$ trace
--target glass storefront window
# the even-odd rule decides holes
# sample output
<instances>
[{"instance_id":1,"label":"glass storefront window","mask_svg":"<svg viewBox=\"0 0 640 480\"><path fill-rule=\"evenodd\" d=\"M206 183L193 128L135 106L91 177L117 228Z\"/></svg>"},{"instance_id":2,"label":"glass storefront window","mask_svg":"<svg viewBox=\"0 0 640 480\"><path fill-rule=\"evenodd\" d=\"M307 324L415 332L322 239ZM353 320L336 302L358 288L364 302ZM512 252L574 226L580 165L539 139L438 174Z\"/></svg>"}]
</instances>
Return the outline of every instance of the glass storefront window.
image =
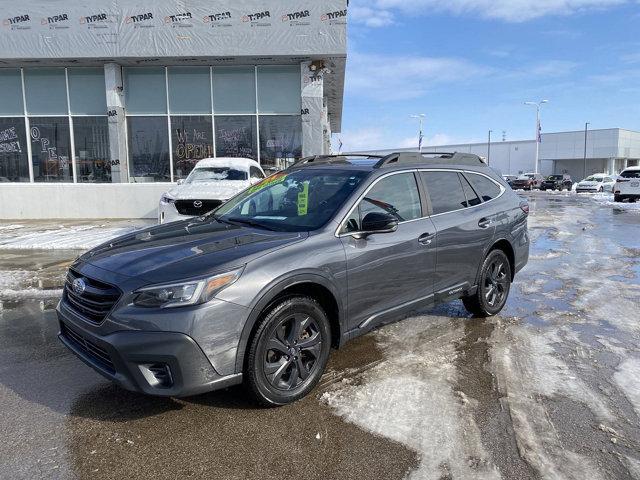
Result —
<instances>
[{"instance_id":1,"label":"glass storefront window","mask_svg":"<svg viewBox=\"0 0 640 480\"><path fill-rule=\"evenodd\" d=\"M106 98L104 72L104 68L69 68L67 72L69 83L70 109L72 114L87 115L106 115Z\"/></svg>"},{"instance_id":2,"label":"glass storefront window","mask_svg":"<svg viewBox=\"0 0 640 480\"><path fill-rule=\"evenodd\" d=\"M256 116L215 116L216 156L221 157L239 157L257 159L257 153Z\"/></svg>"},{"instance_id":3,"label":"glass storefront window","mask_svg":"<svg viewBox=\"0 0 640 480\"><path fill-rule=\"evenodd\" d=\"M5 182L30 182L24 120L21 116L17 118L0 118L0 183Z\"/></svg>"},{"instance_id":4,"label":"glass storefront window","mask_svg":"<svg viewBox=\"0 0 640 480\"><path fill-rule=\"evenodd\" d=\"M64 68L24 68L25 91L27 107L27 113L36 115L65 115L68 113L66 79Z\"/></svg>"},{"instance_id":5,"label":"glass storefront window","mask_svg":"<svg viewBox=\"0 0 640 480\"><path fill-rule=\"evenodd\" d=\"M263 167L274 167L278 169L286 169L302 156L302 125L300 116L265 116L263 115L259 117L260 139L260 160Z\"/></svg>"},{"instance_id":6,"label":"glass storefront window","mask_svg":"<svg viewBox=\"0 0 640 480\"><path fill-rule=\"evenodd\" d=\"M213 69L213 89L214 111L217 114L235 114L256 113L256 106L255 69L252 67L217 67Z\"/></svg>"},{"instance_id":7,"label":"glass storefront window","mask_svg":"<svg viewBox=\"0 0 640 480\"><path fill-rule=\"evenodd\" d=\"M211 84L210 71L209 67L168 67L168 74L169 96L169 109L171 113L184 114L204 114L211 113Z\"/></svg>"},{"instance_id":8,"label":"glass storefront window","mask_svg":"<svg viewBox=\"0 0 640 480\"><path fill-rule=\"evenodd\" d=\"M258 67L258 107L259 113L285 114L299 115L301 108L301 83L300 66L268 66Z\"/></svg>"},{"instance_id":9,"label":"glass storefront window","mask_svg":"<svg viewBox=\"0 0 640 480\"><path fill-rule=\"evenodd\" d=\"M135 183L142 182L170 182L169 145L167 123L167 118L163 116L156 117L127 117L128 131L129 165L130 181Z\"/></svg>"},{"instance_id":10,"label":"glass storefront window","mask_svg":"<svg viewBox=\"0 0 640 480\"><path fill-rule=\"evenodd\" d=\"M111 182L111 168L109 151L108 128L108 122L107 117L73 117L74 144L77 173L77 182L84 182L97 183L104 182Z\"/></svg>"},{"instance_id":11,"label":"glass storefront window","mask_svg":"<svg viewBox=\"0 0 640 480\"><path fill-rule=\"evenodd\" d=\"M0 71L0 115L23 115L24 113L22 91L22 83L20 71L19 69L8 69L2 68Z\"/></svg>"},{"instance_id":12,"label":"glass storefront window","mask_svg":"<svg viewBox=\"0 0 640 480\"><path fill-rule=\"evenodd\" d=\"M206 158L210 158L214 156L212 135L212 122L210 116L171 116L171 127L173 158L174 180L186 178L199 160Z\"/></svg>"},{"instance_id":13,"label":"glass storefront window","mask_svg":"<svg viewBox=\"0 0 640 480\"><path fill-rule=\"evenodd\" d=\"M73 182L73 168L71 157L69 122L68 117L30 117L30 136L34 176L35 182Z\"/></svg>"},{"instance_id":14,"label":"glass storefront window","mask_svg":"<svg viewBox=\"0 0 640 480\"><path fill-rule=\"evenodd\" d=\"M162 114L167 112L165 68L161 67L131 67L124 70L124 84L126 107L127 113L132 114Z\"/></svg>"}]
</instances>

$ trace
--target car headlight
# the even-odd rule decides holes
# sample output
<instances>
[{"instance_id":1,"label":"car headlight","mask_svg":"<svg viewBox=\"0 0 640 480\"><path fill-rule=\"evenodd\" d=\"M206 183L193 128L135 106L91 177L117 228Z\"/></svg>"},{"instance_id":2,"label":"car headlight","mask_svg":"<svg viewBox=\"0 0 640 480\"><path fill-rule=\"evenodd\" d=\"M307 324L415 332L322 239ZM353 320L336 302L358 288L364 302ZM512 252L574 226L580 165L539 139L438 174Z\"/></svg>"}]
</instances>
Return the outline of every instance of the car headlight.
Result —
<instances>
[{"instance_id":1,"label":"car headlight","mask_svg":"<svg viewBox=\"0 0 640 480\"><path fill-rule=\"evenodd\" d=\"M243 267L202 279L186 281L184 282L152 286L142 288L134 292L134 297L133 304L139 307L152 308L169 308L193 305L205 303L209 301L218 293L238 280L242 273Z\"/></svg>"},{"instance_id":2,"label":"car headlight","mask_svg":"<svg viewBox=\"0 0 640 480\"><path fill-rule=\"evenodd\" d=\"M170 204L175 203L175 199L172 198L166 195L162 195L161 198L161 203L168 204Z\"/></svg>"}]
</instances>

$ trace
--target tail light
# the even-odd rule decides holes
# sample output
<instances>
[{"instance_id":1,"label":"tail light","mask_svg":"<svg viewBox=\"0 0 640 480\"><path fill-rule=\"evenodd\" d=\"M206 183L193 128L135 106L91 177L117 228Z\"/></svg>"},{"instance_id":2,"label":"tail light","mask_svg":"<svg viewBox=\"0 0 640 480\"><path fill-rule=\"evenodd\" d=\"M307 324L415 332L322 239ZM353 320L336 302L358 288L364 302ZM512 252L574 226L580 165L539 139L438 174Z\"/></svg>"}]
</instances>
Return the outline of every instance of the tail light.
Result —
<instances>
[{"instance_id":1,"label":"tail light","mask_svg":"<svg viewBox=\"0 0 640 480\"><path fill-rule=\"evenodd\" d=\"M526 202L521 202L519 206L520 206L520 209L527 215L529 215L530 209L529 204Z\"/></svg>"}]
</instances>

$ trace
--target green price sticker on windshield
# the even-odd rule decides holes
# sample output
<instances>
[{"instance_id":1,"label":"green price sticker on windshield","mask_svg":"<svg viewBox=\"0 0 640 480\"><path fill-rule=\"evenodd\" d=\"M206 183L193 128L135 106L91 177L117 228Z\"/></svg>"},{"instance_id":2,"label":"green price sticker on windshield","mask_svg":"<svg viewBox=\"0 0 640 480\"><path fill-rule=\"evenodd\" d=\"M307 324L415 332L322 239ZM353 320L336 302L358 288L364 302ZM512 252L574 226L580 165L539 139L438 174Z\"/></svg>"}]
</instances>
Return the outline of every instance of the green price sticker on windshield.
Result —
<instances>
[{"instance_id":1,"label":"green price sticker on windshield","mask_svg":"<svg viewBox=\"0 0 640 480\"><path fill-rule=\"evenodd\" d=\"M303 184L303 190L298 193L297 204L298 212L298 216L302 216L307 215L308 209L309 186L309 182L305 181Z\"/></svg>"}]
</instances>

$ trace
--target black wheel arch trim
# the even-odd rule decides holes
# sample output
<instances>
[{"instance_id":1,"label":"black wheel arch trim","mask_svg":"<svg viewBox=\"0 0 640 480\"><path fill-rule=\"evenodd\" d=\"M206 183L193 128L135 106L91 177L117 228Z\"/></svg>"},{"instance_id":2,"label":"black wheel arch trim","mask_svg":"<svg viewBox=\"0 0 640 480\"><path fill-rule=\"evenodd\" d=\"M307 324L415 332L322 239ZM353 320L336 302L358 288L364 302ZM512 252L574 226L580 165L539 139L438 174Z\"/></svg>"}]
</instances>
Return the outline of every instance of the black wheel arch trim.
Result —
<instances>
[{"instance_id":1,"label":"black wheel arch trim","mask_svg":"<svg viewBox=\"0 0 640 480\"><path fill-rule=\"evenodd\" d=\"M478 285L480 278L484 261L484 260L491 251L495 249L497 244L501 242L507 242L510 246L515 256L515 250L513 246L513 242L507 238L503 237L494 237L487 248L485 248L483 253L482 260L479 264L475 279L474 287ZM511 270L512 282L515 275L516 265L509 256L507 252L505 252L509 260Z\"/></svg>"},{"instance_id":2,"label":"black wheel arch trim","mask_svg":"<svg viewBox=\"0 0 640 480\"><path fill-rule=\"evenodd\" d=\"M285 290L296 285L307 283L313 283L325 288L332 294L336 302L338 309L338 323L340 327L340 345L343 341L344 329L344 310L341 297L335 283L328 277L317 271L314 270L310 271L303 271L293 272L285 277L281 277L268 284L257 297L258 299L251 307L251 312L248 317L242 330L238 347L236 354L235 371L242 372L244 368L244 363L248 344L252 333L260 316L269 305Z\"/></svg>"}]
</instances>

